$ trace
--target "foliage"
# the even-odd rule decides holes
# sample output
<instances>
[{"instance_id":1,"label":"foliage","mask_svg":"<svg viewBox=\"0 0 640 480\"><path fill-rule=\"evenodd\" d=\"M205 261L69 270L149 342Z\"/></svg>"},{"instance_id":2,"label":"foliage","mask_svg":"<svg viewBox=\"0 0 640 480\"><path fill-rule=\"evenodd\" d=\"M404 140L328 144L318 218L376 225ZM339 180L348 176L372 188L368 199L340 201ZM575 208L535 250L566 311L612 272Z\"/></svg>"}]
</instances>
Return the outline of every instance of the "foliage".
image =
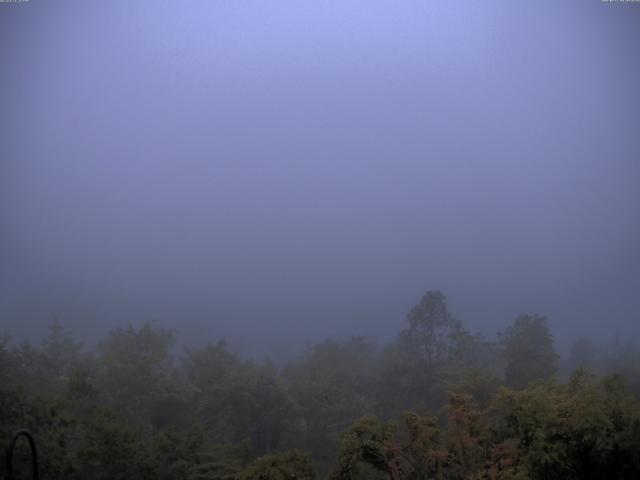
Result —
<instances>
[{"instance_id":1,"label":"foliage","mask_svg":"<svg viewBox=\"0 0 640 480\"><path fill-rule=\"evenodd\" d=\"M585 339L578 340L563 367L593 366L604 377L598 377L579 367L564 385L554 377L558 359L545 317L521 315L494 341L468 332L450 313L443 293L429 291L407 316L407 325L396 340L379 348L365 336L314 344L280 368L268 361L247 360L230 351L224 342L211 343L174 357L174 332L148 324L115 329L92 351L87 351L55 320L41 344L25 342L17 345L6 335L0 339L0 436L8 440L13 431L26 427L35 435L41 454L41 477L53 480L126 480L271 480L329 478L336 480L503 480L640 478L640 406L636 395L640 392L640 349L631 342L615 342L607 349L598 349ZM26 474L28 454L23 443L16 449L18 474Z\"/></svg>"},{"instance_id":2,"label":"foliage","mask_svg":"<svg viewBox=\"0 0 640 480\"><path fill-rule=\"evenodd\" d=\"M374 402L376 385L374 377L375 359L375 347L367 338L358 337L342 342L328 340L315 346L290 362L283 373L287 388L295 401L303 420L299 429L301 445L314 452L321 463L330 462L335 452L339 432L360 416L373 413L375 406Z\"/></svg>"},{"instance_id":3,"label":"foliage","mask_svg":"<svg viewBox=\"0 0 640 480\"><path fill-rule=\"evenodd\" d=\"M558 356L553 349L553 339L548 327L547 318L539 316L520 315L515 320L500 336L501 343L506 361L505 378L507 385L517 388L524 388L531 380L548 379L556 372Z\"/></svg>"},{"instance_id":4,"label":"foliage","mask_svg":"<svg viewBox=\"0 0 640 480\"><path fill-rule=\"evenodd\" d=\"M310 454L294 449L281 453L276 453L263 456L257 459L253 462L242 472L237 476L238 480L288 480L292 479L303 480L313 480L315 477Z\"/></svg>"}]
</instances>

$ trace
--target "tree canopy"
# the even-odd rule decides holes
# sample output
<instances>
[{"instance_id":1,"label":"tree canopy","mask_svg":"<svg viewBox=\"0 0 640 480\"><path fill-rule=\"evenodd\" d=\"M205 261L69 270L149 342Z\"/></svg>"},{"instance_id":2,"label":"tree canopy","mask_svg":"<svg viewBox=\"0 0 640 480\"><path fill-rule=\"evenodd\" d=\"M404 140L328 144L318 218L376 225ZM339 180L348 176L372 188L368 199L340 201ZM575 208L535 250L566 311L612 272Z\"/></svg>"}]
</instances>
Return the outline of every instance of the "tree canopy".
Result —
<instances>
[{"instance_id":1,"label":"tree canopy","mask_svg":"<svg viewBox=\"0 0 640 480\"><path fill-rule=\"evenodd\" d=\"M561 365L546 317L521 314L494 339L471 333L452 314L442 292L427 292L409 314L397 337L382 346L363 336L339 340L331 339L312 345L280 366L241 357L221 339L181 352L175 350L175 331L148 324L113 329L94 350L86 349L56 319L41 344L15 343L6 334L0 341L0 437L8 439L12 431L25 427L34 432L41 453L43 479L122 480L135 478L153 480L271 480L328 478L332 480L420 480L430 478L479 480L640 478L640 420L638 359L640 351L631 341L598 348L586 339L578 339ZM18 470L25 468L26 452L18 448Z\"/></svg>"}]
</instances>

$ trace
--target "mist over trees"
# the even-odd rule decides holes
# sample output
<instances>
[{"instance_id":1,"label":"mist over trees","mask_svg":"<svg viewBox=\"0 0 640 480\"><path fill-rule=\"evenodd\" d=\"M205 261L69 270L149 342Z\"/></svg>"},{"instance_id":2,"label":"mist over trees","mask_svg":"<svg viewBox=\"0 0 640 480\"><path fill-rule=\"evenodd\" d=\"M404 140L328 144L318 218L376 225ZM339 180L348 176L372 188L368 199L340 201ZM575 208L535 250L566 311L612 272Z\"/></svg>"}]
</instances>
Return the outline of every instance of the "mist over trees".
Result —
<instances>
[{"instance_id":1,"label":"mist over trees","mask_svg":"<svg viewBox=\"0 0 640 480\"><path fill-rule=\"evenodd\" d=\"M472 333L451 313L443 293L431 290L408 312L406 322L394 340L380 346L365 336L315 343L282 365L243 358L229 349L224 340L214 339L203 347L176 350L174 331L149 324L115 328L92 351L83 348L56 318L41 344L15 343L6 335L0 342L0 437L7 440L13 430L26 426L34 433L41 453L43 479L89 479L270 480L328 478L334 480L377 479L565 479L640 478L640 347L630 342L599 346L580 336L564 359L556 353L546 317L522 314L491 339ZM24 469L25 450L18 450Z\"/></svg>"},{"instance_id":2,"label":"mist over trees","mask_svg":"<svg viewBox=\"0 0 640 480\"><path fill-rule=\"evenodd\" d=\"M28 429L36 440L44 480L640 480L640 0L491 1L377 0L232 0L160 1L0 0L0 451L18 429ZM14 477L0 452L0 480L29 479L29 452L21 437L16 453Z\"/></svg>"}]
</instances>

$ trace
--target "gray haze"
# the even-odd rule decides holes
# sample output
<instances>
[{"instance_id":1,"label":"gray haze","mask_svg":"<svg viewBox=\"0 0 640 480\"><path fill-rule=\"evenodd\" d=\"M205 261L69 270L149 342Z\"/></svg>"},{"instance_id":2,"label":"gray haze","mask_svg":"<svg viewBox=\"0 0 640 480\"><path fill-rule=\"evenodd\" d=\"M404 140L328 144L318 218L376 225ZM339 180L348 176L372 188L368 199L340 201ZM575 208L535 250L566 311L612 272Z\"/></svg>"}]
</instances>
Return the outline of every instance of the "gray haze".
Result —
<instances>
[{"instance_id":1,"label":"gray haze","mask_svg":"<svg viewBox=\"0 0 640 480\"><path fill-rule=\"evenodd\" d=\"M117 325L155 320L178 329L185 343L226 337L238 347L262 353L283 352L327 336L366 333L386 340L401 327L405 314L427 289L443 289L455 314L471 329L493 335L521 312L546 314L561 345L582 334L609 339L615 332L638 336L640 325L640 4L579 1L251 1L33 1L17 4L0 3L0 327L18 337L40 336L54 315L83 338L93 339Z\"/></svg>"}]
</instances>

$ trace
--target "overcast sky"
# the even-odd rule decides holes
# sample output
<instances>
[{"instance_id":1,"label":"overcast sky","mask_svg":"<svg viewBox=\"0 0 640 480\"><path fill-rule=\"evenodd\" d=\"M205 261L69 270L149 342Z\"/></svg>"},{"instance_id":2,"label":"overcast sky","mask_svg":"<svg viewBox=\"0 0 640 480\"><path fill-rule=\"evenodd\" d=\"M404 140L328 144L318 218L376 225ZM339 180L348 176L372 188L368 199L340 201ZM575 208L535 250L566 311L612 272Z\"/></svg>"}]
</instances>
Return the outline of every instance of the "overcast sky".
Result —
<instances>
[{"instance_id":1,"label":"overcast sky","mask_svg":"<svg viewBox=\"0 0 640 480\"><path fill-rule=\"evenodd\" d=\"M455 315L471 329L493 335L521 312L547 314L560 344L584 333L607 341L613 334L640 335L640 3L606 3L599 0L553 1L314 0L232 1L34 1L0 4L0 325L17 336L40 336L54 315L83 338L93 339L117 325L155 320L176 327L186 343L226 337L237 347L263 353L281 352L324 337L366 332L385 340L401 328L406 313L427 289L443 289Z\"/></svg>"}]
</instances>

